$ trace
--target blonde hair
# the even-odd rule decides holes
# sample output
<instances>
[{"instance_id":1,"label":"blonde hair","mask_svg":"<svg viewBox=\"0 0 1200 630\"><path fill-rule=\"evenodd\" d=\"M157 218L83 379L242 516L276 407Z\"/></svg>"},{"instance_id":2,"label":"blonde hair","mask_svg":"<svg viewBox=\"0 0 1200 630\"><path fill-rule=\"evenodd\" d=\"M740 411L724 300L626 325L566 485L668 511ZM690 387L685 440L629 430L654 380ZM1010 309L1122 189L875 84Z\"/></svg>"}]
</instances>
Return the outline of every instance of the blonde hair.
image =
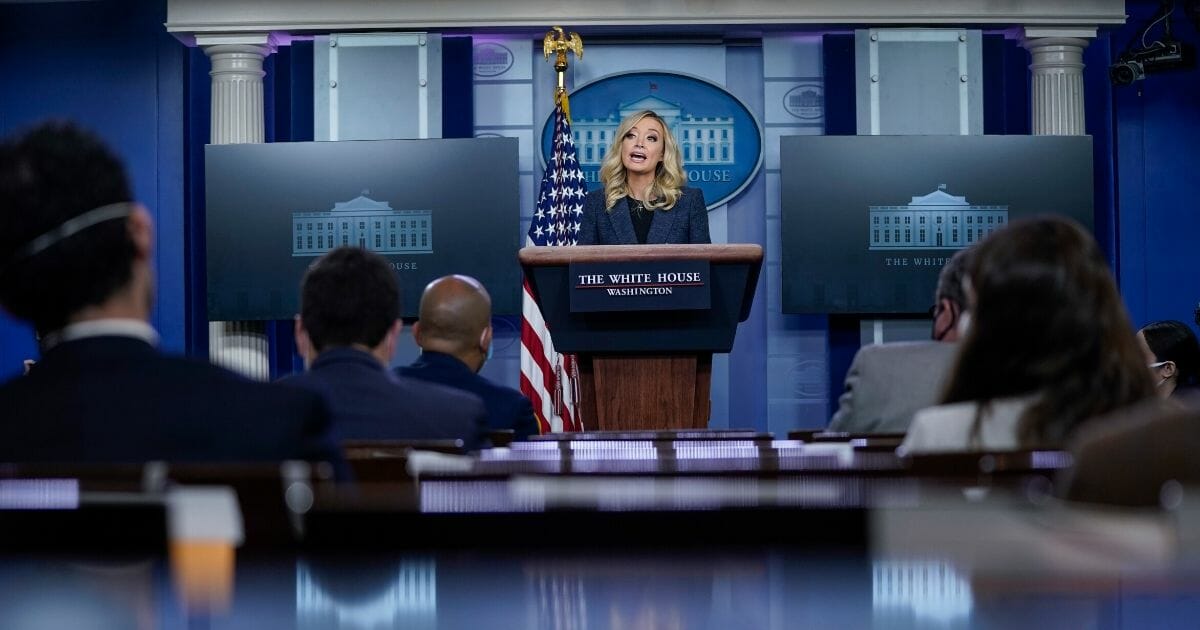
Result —
<instances>
[{"instance_id":1,"label":"blonde hair","mask_svg":"<svg viewBox=\"0 0 1200 630\"><path fill-rule=\"evenodd\" d=\"M663 129L663 152L662 161L656 168L655 177L649 191L646 209L671 209L682 193L682 187L687 182L680 149L664 120L652 110L643 110L627 117L621 122L613 137L600 169L600 178L604 185L606 209L611 210L616 203L631 193L627 181L627 173L622 160L621 143L631 128L646 118L656 120Z\"/></svg>"}]
</instances>

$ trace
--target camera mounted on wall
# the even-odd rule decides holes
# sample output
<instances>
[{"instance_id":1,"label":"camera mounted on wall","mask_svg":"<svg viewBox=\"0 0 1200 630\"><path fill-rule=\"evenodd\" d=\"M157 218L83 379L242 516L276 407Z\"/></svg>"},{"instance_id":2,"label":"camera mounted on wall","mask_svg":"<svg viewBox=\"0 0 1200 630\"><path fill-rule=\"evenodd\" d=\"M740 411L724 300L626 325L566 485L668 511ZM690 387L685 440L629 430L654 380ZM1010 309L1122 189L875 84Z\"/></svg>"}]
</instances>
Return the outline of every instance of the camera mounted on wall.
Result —
<instances>
[{"instance_id":1,"label":"camera mounted on wall","mask_svg":"<svg viewBox=\"0 0 1200 630\"><path fill-rule=\"evenodd\" d=\"M1174 38L1172 32L1171 17L1175 10L1175 0L1161 0L1159 10L1148 24L1109 68L1110 81L1115 85L1129 85L1136 81L1144 79L1147 74L1167 70L1193 67L1195 63L1194 49L1191 45ZM1148 32L1161 23L1163 35L1152 42L1147 41ZM1193 16L1197 8L1190 3L1186 11Z\"/></svg>"}]
</instances>

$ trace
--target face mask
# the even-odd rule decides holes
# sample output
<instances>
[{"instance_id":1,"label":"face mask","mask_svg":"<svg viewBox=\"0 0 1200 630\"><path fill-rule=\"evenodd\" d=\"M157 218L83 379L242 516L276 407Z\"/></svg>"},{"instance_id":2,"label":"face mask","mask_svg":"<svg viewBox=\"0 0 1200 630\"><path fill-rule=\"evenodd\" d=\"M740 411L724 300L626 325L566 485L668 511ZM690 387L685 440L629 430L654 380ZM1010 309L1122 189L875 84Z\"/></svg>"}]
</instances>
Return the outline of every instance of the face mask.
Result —
<instances>
[{"instance_id":1,"label":"face mask","mask_svg":"<svg viewBox=\"0 0 1200 630\"><path fill-rule=\"evenodd\" d=\"M960 339L964 339L970 329L971 317L971 311L963 310L960 315L957 324L957 332Z\"/></svg>"},{"instance_id":2,"label":"face mask","mask_svg":"<svg viewBox=\"0 0 1200 630\"><path fill-rule=\"evenodd\" d=\"M931 339L935 341L943 341L946 336L953 330L957 329L958 316L955 309L952 306L950 309L943 309L939 303L930 308L929 314L932 320L931 324ZM948 310L951 316L951 323L942 329L938 329L938 320L941 314L946 312Z\"/></svg>"},{"instance_id":3,"label":"face mask","mask_svg":"<svg viewBox=\"0 0 1200 630\"><path fill-rule=\"evenodd\" d=\"M492 359L494 351L494 340L492 340L492 343L489 343L485 352L485 357L483 361L480 365L480 370ZM480 338L480 343L482 344L484 338L482 334Z\"/></svg>"},{"instance_id":4,"label":"face mask","mask_svg":"<svg viewBox=\"0 0 1200 630\"><path fill-rule=\"evenodd\" d=\"M1157 369L1171 362L1172 361L1162 361L1153 363L1147 365L1152 371ZM1155 384L1156 388L1161 386L1173 378L1175 376L1169 376L1158 379L1160 380Z\"/></svg>"}]
</instances>

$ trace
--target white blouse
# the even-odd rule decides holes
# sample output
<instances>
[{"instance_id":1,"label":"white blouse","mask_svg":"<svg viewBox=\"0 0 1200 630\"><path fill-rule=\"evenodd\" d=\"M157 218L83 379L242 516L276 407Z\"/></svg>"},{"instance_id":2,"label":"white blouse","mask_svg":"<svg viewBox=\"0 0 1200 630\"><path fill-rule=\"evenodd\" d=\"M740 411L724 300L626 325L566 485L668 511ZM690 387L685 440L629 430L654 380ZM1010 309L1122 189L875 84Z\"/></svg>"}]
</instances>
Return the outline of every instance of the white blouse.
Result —
<instances>
[{"instance_id":1,"label":"white blouse","mask_svg":"<svg viewBox=\"0 0 1200 630\"><path fill-rule=\"evenodd\" d=\"M961 402L925 408L916 413L904 441L898 450L904 454L938 453L980 451L1007 451L1020 449L1017 433L1019 418L1036 398L1029 396L996 399L991 402L983 416L976 441L972 443L972 430L979 407L977 402Z\"/></svg>"}]
</instances>

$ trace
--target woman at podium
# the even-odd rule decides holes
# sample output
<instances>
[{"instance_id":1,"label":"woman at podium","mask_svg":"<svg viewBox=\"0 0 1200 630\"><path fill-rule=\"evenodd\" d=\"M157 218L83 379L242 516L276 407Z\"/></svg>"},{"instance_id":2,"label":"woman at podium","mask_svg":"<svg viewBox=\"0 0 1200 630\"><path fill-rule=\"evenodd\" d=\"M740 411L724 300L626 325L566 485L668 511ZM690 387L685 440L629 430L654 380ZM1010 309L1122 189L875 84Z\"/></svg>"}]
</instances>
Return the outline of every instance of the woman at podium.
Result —
<instances>
[{"instance_id":1,"label":"woman at podium","mask_svg":"<svg viewBox=\"0 0 1200 630\"><path fill-rule=\"evenodd\" d=\"M586 197L577 241L578 245L659 244L710 244L706 205L701 190L685 186L687 179L678 145L661 117L651 110L644 110L626 117L620 124L599 170L603 189L592 190Z\"/></svg>"}]
</instances>

